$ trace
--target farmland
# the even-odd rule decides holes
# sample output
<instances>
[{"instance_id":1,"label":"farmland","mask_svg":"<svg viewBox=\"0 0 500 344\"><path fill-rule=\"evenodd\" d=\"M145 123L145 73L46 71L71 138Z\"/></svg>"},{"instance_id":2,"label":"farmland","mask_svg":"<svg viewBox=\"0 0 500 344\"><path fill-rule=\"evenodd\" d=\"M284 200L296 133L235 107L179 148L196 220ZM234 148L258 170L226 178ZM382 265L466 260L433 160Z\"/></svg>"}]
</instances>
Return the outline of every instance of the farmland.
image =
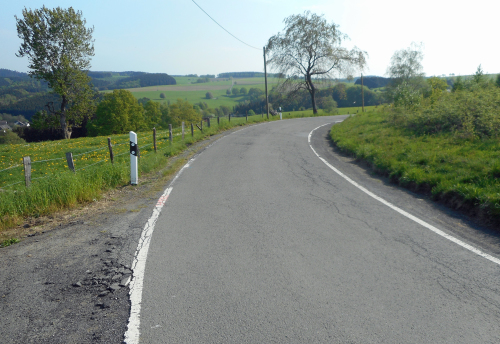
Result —
<instances>
[{"instance_id":1,"label":"farmland","mask_svg":"<svg viewBox=\"0 0 500 344\"><path fill-rule=\"evenodd\" d=\"M225 79L209 79L212 81L205 83L196 83L198 78L192 77L174 77L178 85L169 85L134 88L127 89L132 92L137 99L145 97L157 102L174 102L179 98L192 103L206 102L210 108L215 108L223 105L231 107L236 105L241 102L247 100L248 97L243 95L226 95L226 91L233 87L240 88L244 87L248 90L251 88L265 89L264 78L255 78ZM277 84L278 80L273 78L268 78L268 85L269 90ZM206 99L206 92L211 92L215 99ZM165 95L164 99L160 98L161 92Z\"/></svg>"}]
</instances>

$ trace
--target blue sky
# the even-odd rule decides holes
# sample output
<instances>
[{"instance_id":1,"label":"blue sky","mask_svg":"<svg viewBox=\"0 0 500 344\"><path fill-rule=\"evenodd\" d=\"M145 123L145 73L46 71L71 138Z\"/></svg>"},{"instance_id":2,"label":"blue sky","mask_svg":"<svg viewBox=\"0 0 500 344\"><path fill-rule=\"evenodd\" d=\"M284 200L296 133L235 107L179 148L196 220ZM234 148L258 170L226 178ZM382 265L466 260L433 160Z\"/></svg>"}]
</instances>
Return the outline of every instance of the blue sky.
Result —
<instances>
[{"instance_id":1,"label":"blue sky","mask_svg":"<svg viewBox=\"0 0 500 344\"><path fill-rule=\"evenodd\" d=\"M393 53L397 50L406 48L413 42L424 42L424 70L427 76L453 73L458 74L473 74L480 63L486 73L500 73L500 46L498 42L500 2L491 0L462 1L434 0L407 1L401 0L224 0L194 0L225 28L240 39L260 49L252 49L233 38L214 23L190 0L137 1L127 0L118 1L96 0L77 1L27 0L23 2L3 1L0 17L0 68L27 72L27 58L17 58L15 54L21 44L16 31L14 15L21 16L23 8L56 7L72 7L82 12L88 26L94 26L95 54L92 60L92 71L130 71L161 72L171 74L214 74L239 71L263 71L262 48L271 36L283 30L283 19L290 15L301 13L306 10L325 15L326 20L340 25L340 30L351 38L345 45L351 47L355 45L369 54L367 75L384 75Z\"/></svg>"}]
</instances>

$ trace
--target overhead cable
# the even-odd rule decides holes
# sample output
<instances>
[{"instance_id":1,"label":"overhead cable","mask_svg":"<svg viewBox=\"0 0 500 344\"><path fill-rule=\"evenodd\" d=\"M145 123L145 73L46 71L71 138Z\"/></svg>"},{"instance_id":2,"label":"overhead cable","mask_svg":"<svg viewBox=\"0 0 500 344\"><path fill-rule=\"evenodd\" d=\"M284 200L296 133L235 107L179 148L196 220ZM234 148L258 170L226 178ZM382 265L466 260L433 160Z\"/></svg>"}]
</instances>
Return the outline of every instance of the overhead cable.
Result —
<instances>
[{"instance_id":1,"label":"overhead cable","mask_svg":"<svg viewBox=\"0 0 500 344\"><path fill-rule=\"evenodd\" d=\"M193 0L191 1L196 4L203 12L219 26L225 31L233 37L242 43L254 49L261 50L261 49L255 47L248 44L241 40L237 37L227 30L214 19L202 8Z\"/></svg>"}]
</instances>

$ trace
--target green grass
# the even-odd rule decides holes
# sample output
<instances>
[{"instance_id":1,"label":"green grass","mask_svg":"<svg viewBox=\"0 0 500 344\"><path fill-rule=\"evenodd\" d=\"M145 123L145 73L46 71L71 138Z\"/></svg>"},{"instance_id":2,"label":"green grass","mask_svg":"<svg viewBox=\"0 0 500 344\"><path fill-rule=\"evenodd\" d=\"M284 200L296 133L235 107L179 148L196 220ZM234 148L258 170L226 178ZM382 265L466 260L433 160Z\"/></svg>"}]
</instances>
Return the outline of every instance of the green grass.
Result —
<instances>
[{"instance_id":1,"label":"green grass","mask_svg":"<svg viewBox=\"0 0 500 344\"><path fill-rule=\"evenodd\" d=\"M2 247L6 247L19 242L19 239L15 238L9 238L11 239L7 239L1 242L0 243L0 248Z\"/></svg>"},{"instance_id":2,"label":"green grass","mask_svg":"<svg viewBox=\"0 0 500 344\"><path fill-rule=\"evenodd\" d=\"M468 140L461 139L450 133L441 133L433 135L416 135L407 129L394 127L388 119L389 115L382 107L377 110L352 116L339 125L333 126L330 134L332 139L339 148L369 163L376 171L389 177L403 186L430 192L433 199L442 201L456 208L464 207L491 220L498 221L500 217L500 141L496 139Z\"/></svg>"},{"instance_id":3,"label":"green grass","mask_svg":"<svg viewBox=\"0 0 500 344\"><path fill-rule=\"evenodd\" d=\"M177 99L187 100L189 102L193 104L201 102L206 102L210 108L215 108L223 105L231 107L231 108L247 98L243 96L226 96L226 90L222 90L210 91L216 99L206 99L206 95L207 91L170 91L166 92L164 91L149 91L133 92L133 94L137 99L145 97L157 102L166 102L175 103ZM160 93L164 93L166 97L164 99L160 98Z\"/></svg>"},{"instance_id":4,"label":"green grass","mask_svg":"<svg viewBox=\"0 0 500 344\"><path fill-rule=\"evenodd\" d=\"M145 97L157 102L174 102L179 98L193 103L206 102L210 108L215 108L222 105L232 107L245 100L250 98L246 96L227 96L226 91L231 88L232 82L235 82L234 88L240 88L245 87L247 91L251 88L265 89L264 78L245 78L229 80L214 80L207 83L195 83L198 78L190 77L175 77L177 85L167 85L128 89L137 99ZM269 90L277 84L278 79L272 78L268 78L268 85ZM211 92L216 99L206 99L206 92ZM164 93L166 97L164 99L160 98L160 93ZM103 91L107 93L112 91Z\"/></svg>"},{"instance_id":5,"label":"green grass","mask_svg":"<svg viewBox=\"0 0 500 344\"><path fill-rule=\"evenodd\" d=\"M99 198L104 191L130 183L129 134L111 136L115 158L114 164L110 163L106 137L82 138L67 140L15 145L0 145L0 226L0 230L12 227L21 222L23 218L46 215L64 208L69 208L77 204L89 202ZM256 115L248 117L248 123L245 117L233 117L229 123L228 118L221 118L218 126L216 117L211 119L211 128L204 127L202 132L195 127L194 137L191 137L190 129L186 128L185 139L182 141L181 128L174 128L172 145L168 140L168 131L157 131L157 153L154 152L152 145L152 131L137 133L141 155L139 166L140 175L161 169L166 166L169 158L180 153L190 145L207 137L236 126L267 121L266 116ZM24 174L22 165L5 170L4 169L22 164L22 157L30 155L32 162L32 185L28 188L24 186ZM312 110L283 113L283 119L313 116ZM68 170L65 157L66 152L73 152L76 173ZM271 117L270 121L279 120L279 116ZM319 115L326 115L320 111Z\"/></svg>"}]
</instances>

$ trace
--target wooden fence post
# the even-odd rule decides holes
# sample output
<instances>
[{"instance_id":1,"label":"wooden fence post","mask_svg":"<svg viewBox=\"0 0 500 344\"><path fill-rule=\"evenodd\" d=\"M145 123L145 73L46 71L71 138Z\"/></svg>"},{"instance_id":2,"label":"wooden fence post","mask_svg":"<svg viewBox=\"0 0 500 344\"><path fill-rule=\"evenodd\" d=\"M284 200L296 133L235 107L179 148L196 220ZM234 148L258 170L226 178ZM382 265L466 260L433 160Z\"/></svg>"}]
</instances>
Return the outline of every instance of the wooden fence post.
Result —
<instances>
[{"instance_id":1,"label":"wooden fence post","mask_svg":"<svg viewBox=\"0 0 500 344\"><path fill-rule=\"evenodd\" d=\"M203 131L203 119L200 123L200 131L204 132Z\"/></svg>"},{"instance_id":2,"label":"wooden fence post","mask_svg":"<svg viewBox=\"0 0 500 344\"><path fill-rule=\"evenodd\" d=\"M31 161L30 156L26 156L28 157L23 157L24 171L25 177L25 181L26 187L29 187L31 183Z\"/></svg>"},{"instance_id":3,"label":"wooden fence post","mask_svg":"<svg viewBox=\"0 0 500 344\"><path fill-rule=\"evenodd\" d=\"M210 128L211 123L210 122L210 118L207 118L207 127Z\"/></svg>"},{"instance_id":4,"label":"wooden fence post","mask_svg":"<svg viewBox=\"0 0 500 344\"><path fill-rule=\"evenodd\" d=\"M248 122L248 111L246 114L246 122Z\"/></svg>"},{"instance_id":5,"label":"wooden fence post","mask_svg":"<svg viewBox=\"0 0 500 344\"><path fill-rule=\"evenodd\" d=\"M185 122L182 122L182 140L184 140L185 136Z\"/></svg>"},{"instance_id":6,"label":"wooden fence post","mask_svg":"<svg viewBox=\"0 0 500 344\"><path fill-rule=\"evenodd\" d=\"M227 115L230 117L228 117L229 119L229 123L231 120L231 114Z\"/></svg>"},{"instance_id":7,"label":"wooden fence post","mask_svg":"<svg viewBox=\"0 0 500 344\"><path fill-rule=\"evenodd\" d=\"M112 148L111 140L108 136L108 146L110 154L110 158L112 165L114 162L114 156Z\"/></svg>"},{"instance_id":8,"label":"wooden fence post","mask_svg":"<svg viewBox=\"0 0 500 344\"><path fill-rule=\"evenodd\" d=\"M156 136L156 128L153 128L153 142L155 154L157 151Z\"/></svg>"},{"instance_id":9,"label":"wooden fence post","mask_svg":"<svg viewBox=\"0 0 500 344\"><path fill-rule=\"evenodd\" d=\"M193 138L194 136L194 127L192 122L191 124L191 132Z\"/></svg>"},{"instance_id":10,"label":"wooden fence post","mask_svg":"<svg viewBox=\"0 0 500 344\"><path fill-rule=\"evenodd\" d=\"M173 141L172 135L173 137L172 132L172 124L169 124L169 140L171 145Z\"/></svg>"},{"instance_id":11,"label":"wooden fence post","mask_svg":"<svg viewBox=\"0 0 500 344\"><path fill-rule=\"evenodd\" d=\"M68 166L71 171L75 172L74 161L73 162L73 157L71 152L67 152L66 155L67 162Z\"/></svg>"},{"instance_id":12,"label":"wooden fence post","mask_svg":"<svg viewBox=\"0 0 500 344\"><path fill-rule=\"evenodd\" d=\"M217 122L218 126L220 124L220 120L218 115L217 117Z\"/></svg>"}]
</instances>

